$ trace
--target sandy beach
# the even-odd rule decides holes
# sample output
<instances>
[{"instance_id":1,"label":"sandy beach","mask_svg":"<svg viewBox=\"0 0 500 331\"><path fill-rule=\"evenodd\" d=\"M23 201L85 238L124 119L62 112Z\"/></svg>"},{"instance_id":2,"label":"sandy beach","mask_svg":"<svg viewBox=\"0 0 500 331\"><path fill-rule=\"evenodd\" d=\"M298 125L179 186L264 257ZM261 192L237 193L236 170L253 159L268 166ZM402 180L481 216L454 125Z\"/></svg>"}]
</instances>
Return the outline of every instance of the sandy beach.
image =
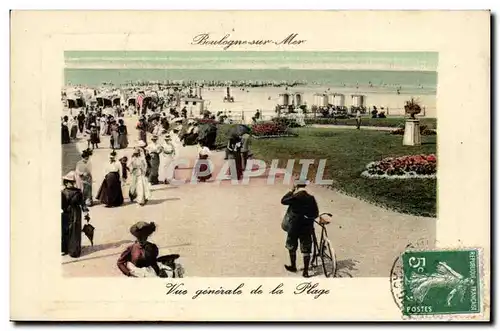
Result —
<instances>
[{"instance_id":1,"label":"sandy beach","mask_svg":"<svg viewBox=\"0 0 500 331\"><path fill-rule=\"evenodd\" d=\"M319 93L340 93L345 95L345 104L348 108L351 104L351 94L360 94L365 95L366 101L365 105L370 109L374 106L379 108L389 109L389 116L400 116L404 115L404 103L412 97L420 101L422 107L425 107L425 117L436 117L436 94L403 94L398 95L395 91L391 93L374 88L357 89L347 88L337 88L328 90L328 86L298 86L287 89L278 87L246 88L244 90L235 87L231 89L231 94L234 98L234 103L223 102L226 92L226 88L206 88L202 89L202 96L208 109L214 113L218 111L231 111L234 117L240 117L243 111L245 118L245 122L250 122L257 108L263 110L264 119L269 119L275 116L275 107L280 101L280 93L293 93L298 92L303 93L303 99L310 108L314 103L314 94Z\"/></svg>"}]
</instances>

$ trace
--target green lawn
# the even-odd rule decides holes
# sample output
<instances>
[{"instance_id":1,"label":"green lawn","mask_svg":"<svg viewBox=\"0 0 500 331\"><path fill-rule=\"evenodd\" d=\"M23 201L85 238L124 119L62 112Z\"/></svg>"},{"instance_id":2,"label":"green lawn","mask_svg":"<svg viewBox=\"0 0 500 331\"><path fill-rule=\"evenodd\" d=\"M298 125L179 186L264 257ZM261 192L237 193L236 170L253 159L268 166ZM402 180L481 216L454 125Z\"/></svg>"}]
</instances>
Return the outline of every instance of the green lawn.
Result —
<instances>
[{"instance_id":1,"label":"green lawn","mask_svg":"<svg viewBox=\"0 0 500 331\"><path fill-rule=\"evenodd\" d=\"M368 116L362 118L362 126L389 127L397 127L404 126L405 121L404 117L373 118L372 118ZM344 119L322 118L309 118L305 120L306 124L320 124L341 125L356 126L356 122L355 118ZM436 118L419 118L421 127L422 126L426 125L428 129L436 129L437 122Z\"/></svg>"},{"instance_id":2,"label":"green lawn","mask_svg":"<svg viewBox=\"0 0 500 331\"><path fill-rule=\"evenodd\" d=\"M402 180L370 179L359 176L369 162L392 156L436 153L436 136L422 136L423 144L417 147L402 146L402 136L391 135L386 132L376 131L344 129L334 129L330 130L309 128L294 129L300 136L291 138L268 139L252 140L252 148L255 158L267 161L274 159L281 159L280 165L284 167L288 159L308 158L317 160L322 159L327 159L326 168L324 179L333 179L332 187L349 195L404 213L436 217L436 179L414 179ZM310 179L314 179L316 168L311 165L309 173ZM295 171L300 171L300 165L296 165Z\"/></svg>"}]
</instances>

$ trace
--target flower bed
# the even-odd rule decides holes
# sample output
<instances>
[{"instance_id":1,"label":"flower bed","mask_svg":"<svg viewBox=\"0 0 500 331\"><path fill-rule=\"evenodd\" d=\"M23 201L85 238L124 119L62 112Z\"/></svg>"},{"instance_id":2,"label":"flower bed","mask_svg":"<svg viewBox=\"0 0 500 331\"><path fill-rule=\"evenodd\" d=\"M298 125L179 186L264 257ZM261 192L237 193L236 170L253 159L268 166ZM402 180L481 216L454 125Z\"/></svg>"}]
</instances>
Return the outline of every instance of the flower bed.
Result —
<instances>
[{"instance_id":1,"label":"flower bed","mask_svg":"<svg viewBox=\"0 0 500 331\"><path fill-rule=\"evenodd\" d=\"M290 132L287 126L280 123L272 122L264 122L255 124L251 127L252 131L252 135L256 138L266 138L285 137L296 136L296 134Z\"/></svg>"},{"instance_id":2,"label":"flower bed","mask_svg":"<svg viewBox=\"0 0 500 331\"><path fill-rule=\"evenodd\" d=\"M380 161L372 162L367 165L365 171L362 172L362 176L370 178L392 178L397 179L420 178L436 178L437 166L437 157L433 154L428 155L416 155L386 158Z\"/></svg>"}]
</instances>

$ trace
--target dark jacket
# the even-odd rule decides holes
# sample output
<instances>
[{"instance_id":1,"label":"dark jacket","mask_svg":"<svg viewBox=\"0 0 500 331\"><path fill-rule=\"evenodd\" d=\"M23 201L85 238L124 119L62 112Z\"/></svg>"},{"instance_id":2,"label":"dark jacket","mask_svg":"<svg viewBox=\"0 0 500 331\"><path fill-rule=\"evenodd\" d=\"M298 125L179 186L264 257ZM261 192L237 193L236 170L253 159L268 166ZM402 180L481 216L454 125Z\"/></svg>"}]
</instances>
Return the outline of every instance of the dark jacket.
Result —
<instances>
[{"instance_id":1,"label":"dark jacket","mask_svg":"<svg viewBox=\"0 0 500 331\"><path fill-rule=\"evenodd\" d=\"M288 212L293 214L292 218L290 232L299 231L305 228L309 228L313 226L314 219L319 216L319 210L316 201L314 197L304 190L300 190L294 193L295 192L290 191L283 196L281 203L289 206Z\"/></svg>"}]
</instances>

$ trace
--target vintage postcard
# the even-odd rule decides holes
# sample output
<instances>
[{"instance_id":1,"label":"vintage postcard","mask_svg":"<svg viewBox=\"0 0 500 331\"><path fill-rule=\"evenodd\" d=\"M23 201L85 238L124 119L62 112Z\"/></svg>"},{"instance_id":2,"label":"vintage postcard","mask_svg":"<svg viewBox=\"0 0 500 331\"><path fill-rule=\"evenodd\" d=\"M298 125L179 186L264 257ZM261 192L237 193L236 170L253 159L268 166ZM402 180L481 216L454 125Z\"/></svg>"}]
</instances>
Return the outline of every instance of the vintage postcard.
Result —
<instances>
[{"instance_id":1,"label":"vintage postcard","mask_svg":"<svg viewBox=\"0 0 500 331\"><path fill-rule=\"evenodd\" d=\"M489 321L490 317L490 13L486 11L360 11L138 12L14 11L11 15L12 128L11 313L12 320L103 321L369 321L462 320Z\"/></svg>"}]
</instances>

